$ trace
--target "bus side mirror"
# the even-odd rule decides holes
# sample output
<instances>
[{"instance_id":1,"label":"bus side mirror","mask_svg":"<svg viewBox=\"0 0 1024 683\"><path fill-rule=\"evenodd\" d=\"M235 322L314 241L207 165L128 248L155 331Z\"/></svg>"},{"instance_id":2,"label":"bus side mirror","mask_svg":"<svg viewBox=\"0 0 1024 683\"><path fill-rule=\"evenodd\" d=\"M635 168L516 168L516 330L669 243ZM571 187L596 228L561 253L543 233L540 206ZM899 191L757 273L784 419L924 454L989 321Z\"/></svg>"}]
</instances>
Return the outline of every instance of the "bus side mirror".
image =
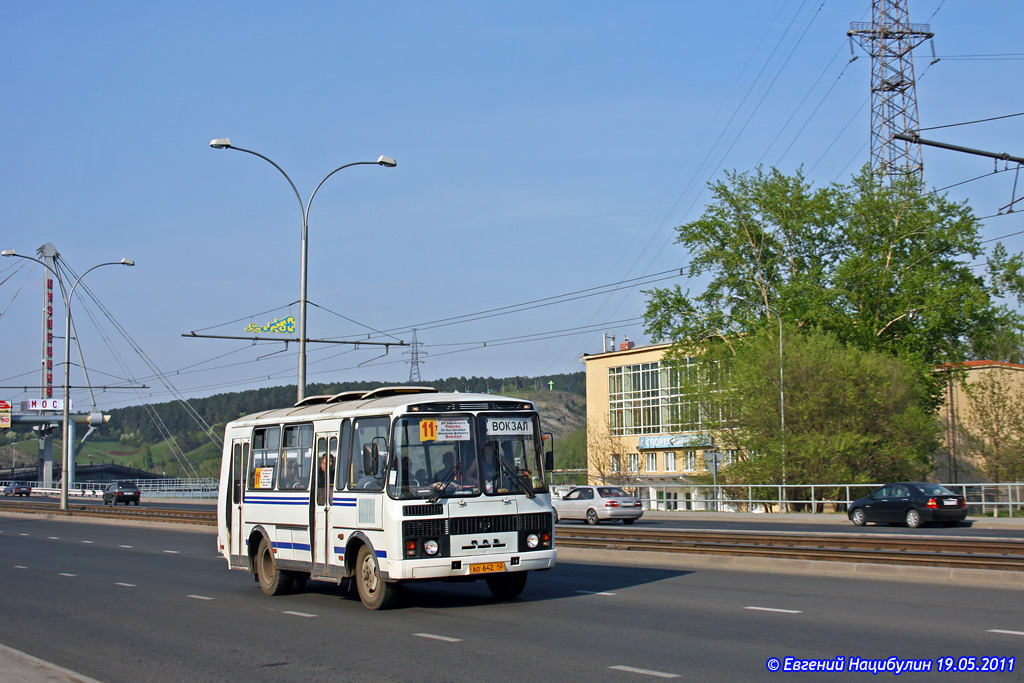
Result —
<instances>
[{"instance_id":1,"label":"bus side mirror","mask_svg":"<svg viewBox=\"0 0 1024 683\"><path fill-rule=\"evenodd\" d=\"M544 461L544 468L546 472L551 472L554 468L554 459L553 436L551 433L543 433L542 436L545 444Z\"/></svg>"}]
</instances>

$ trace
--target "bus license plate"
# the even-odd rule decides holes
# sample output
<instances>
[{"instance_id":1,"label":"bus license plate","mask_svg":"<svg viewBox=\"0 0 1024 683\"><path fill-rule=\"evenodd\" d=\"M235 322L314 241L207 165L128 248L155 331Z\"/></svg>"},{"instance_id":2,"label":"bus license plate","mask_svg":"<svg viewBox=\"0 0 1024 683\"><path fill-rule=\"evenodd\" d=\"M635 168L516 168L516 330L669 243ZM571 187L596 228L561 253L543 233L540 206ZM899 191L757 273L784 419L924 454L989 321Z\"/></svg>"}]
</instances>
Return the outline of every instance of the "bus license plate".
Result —
<instances>
[{"instance_id":1,"label":"bus license plate","mask_svg":"<svg viewBox=\"0 0 1024 683\"><path fill-rule=\"evenodd\" d=\"M469 568L471 574L502 572L506 570L505 563L503 562L492 562L488 563L471 564Z\"/></svg>"}]
</instances>

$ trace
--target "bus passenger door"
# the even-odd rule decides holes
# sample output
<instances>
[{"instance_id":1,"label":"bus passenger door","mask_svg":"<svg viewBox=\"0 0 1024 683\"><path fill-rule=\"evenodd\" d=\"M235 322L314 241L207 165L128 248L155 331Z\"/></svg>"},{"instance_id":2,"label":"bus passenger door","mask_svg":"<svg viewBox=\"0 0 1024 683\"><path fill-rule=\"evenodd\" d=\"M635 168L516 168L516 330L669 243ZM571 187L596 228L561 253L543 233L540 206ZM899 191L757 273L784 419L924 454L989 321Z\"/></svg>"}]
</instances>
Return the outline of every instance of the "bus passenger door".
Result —
<instances>
[{"instance_id":1,"label":"bus passenger door","mask_svg":"<svg viewBox=\"0 0 1024 683\"><path fill-rule=\"evenodd\" d=\"M228 519L229 547L233 565L235 564L234 559L246 556L243 522L245 478L248 464L250 444L249 439L234 441L232 447L231 475L229 482L230 489L227 509Z\"/></svg>"},{"instance_id":2,"label":"bus passenger door","mask_svg":"<svg viewBox=\"0 0 1024 683\"><path fill-rule=\"evenodd\" d=\"M327 567L331 553L330 524L330 512L337 453L337 434L322 433L315 436L315 492L311 499L313 507L313 523L310 535L312 550L314 576L327 576L329 572Z\"/></svg>"}]
</instances>

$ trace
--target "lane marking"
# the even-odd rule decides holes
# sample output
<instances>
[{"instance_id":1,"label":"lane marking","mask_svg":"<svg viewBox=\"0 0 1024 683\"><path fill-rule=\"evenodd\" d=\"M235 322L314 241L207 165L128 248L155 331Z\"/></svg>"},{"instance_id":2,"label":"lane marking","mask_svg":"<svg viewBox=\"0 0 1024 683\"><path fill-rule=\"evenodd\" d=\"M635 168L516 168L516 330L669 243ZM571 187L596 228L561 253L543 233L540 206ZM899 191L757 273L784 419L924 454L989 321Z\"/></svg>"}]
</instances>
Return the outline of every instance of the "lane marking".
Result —
<instances>
[{"instance_id":1,"label":"lane marking","mask_svg":"<svg viewBox=\"0 0 1024 683\"><path fill-rule=\"evenodd\" d=\"M193 594L185 596L188 598L206 601L214 600L214 598L206 596L199 595Z\"/></svg>"},{"instance_id":2,"label":"lane marking","mask_svg":"<svg viewBox=\"0 0 1024 683\"><path fill-rule=\"evenodd\" d=\"M282 614L286 614L296 616L307 618L314 618L319 615L307 613L295 611L291 611L285 610L287 611L282 611Z\"/></svg>"},{"instance_id":3,"label":"lane marking","mask_svg":"<svg viewBox=\"0 0 1024 683\"><path fill-rule=\"evenodd\" d=\"M59 537L51 536L49 536L48 539L51 540L59 540Z\"/></svg>"},{"instance_id":4,"label":"lane marking","mask_svg":"<svg viewBox=\"0 0 1024 683\"><path fill-rule=\"evenodd\" d=\"M117 547L124 548L132 548L135 546L129 545L120 545Z\"/></svg>"},{"instance_id":5,"label":"lane marking","mask_svg":"<svg viewBox=\"0 0 1024 683\"><path fill-rule=\"evenodd\" d=\"M670 673L644 669L621 665L609 666L610 669L639 674L663 678L679 678L681 675Z\"/></svg>"},{"instance_id":6,"label":"lane marking","mask_svg":"<svg viewBox=\"0 0 1024 683\"><path fill-rule=\"evenodd\" d=\"M1024 636L1024 631L1019 631L996 629L990 629L986 631L992 633L1013 635Z\"/></svg>"},{"instance_id":7,"label":"lane marking","mask_svg":"<svg viewBox=\"0 0 1024 683\"><path fill-rule=\"evenodd\" d=\"M59 573L60 576L69 577L75 577L78 575L71 573L67 573L61 572L63 573Z\"/></svg>"},{"instance_id":8,"label":"lane marking","mask_svg":"<svg viewBox=\"0 0 1024 683\"><path fill-rule=\"evenodd\" d=\"M802 613L802 610L794 610L774 608L763 607L753 606L748 606L743 608L749 610L772 612L777 613L794 614L798 614Z\"/></svg>"},{"instance_id":9,"label":"lane marking","mask_svg":"<svg viewBox=\"0 0 1024 683\"><path fill-rule=\"evenodd\" d=\"M14 568L17 569L27 570L29 567L21 565L14 565Z\"/></svg>"},{"instance_id":10,"label":"lane marking","mask_svg":"<svg viewBox=\"0 0 1024 683\"><path fill-rule=\"evenodd\" d=\"M19 536L26 537L30 535L27 533L19 533Z\"/></svg>"},{"instance_id":11,"label":"lane marking","mask_svg":"<svg viewBox=\"0 0 1024 683\"><path fill-rule=\"evenodd\" d=\"M84 544L94 544L94 541L88 540L82 540L84 541L80 541Z\"/></svg>"},{"instance_id":12,"label":"lane marking","mask_svg":"<svg viewBox=\"0 0 1024 683\"><path fill-rule=\"evenodd\" d=\"M136 584L127 583L121 582L115 582L114 586L115 585L125 587L137 587Z\"/></svg>"},{"instance_id":13,"label":"lane marking","mask_svg":"<svg viewBox=\"0 0 1024 683\"><path fill-rule=\"evenodd\" d=\"M575 593L591 595L612 596L618 595L613 592L602 592L583 590L574 590Z\"/></svg>"},{"instance_id":14,"label":"lane marking","mask_svg":"<svg viewBox=\"0 0 1024 683\"><path fill-rule=\"evenodd\" d=\"M37 670L38 668L40 675L39 680L43 680L43 678L50 680L62 680L75 681L79 683L101 683L95 679L86 676L80 673L59 666L53 663L35 657L19 650L0 644L0 652L6 653L10 656L32 663ZM54 672L58 672L63 675L59 678L49 676Z\"/></svg>"},{"instance_id":15,"label":"lane marking","mask_svg":"<svg viewBox=\"0 0 1024 683\"><path fill-rule=\"evenodd\" d=\"M429 639L453 643L458 642L462 642L463 639L444 636L435 634L423 633L415 633L414 636Z\"/></svg>"},{"instance_id":16,"label":"lane marking","mask_svg":"<svg viewBox=\"0 0 1024 683\"><path fill-rule=\"evenodd\" d=\"M171 550L165 550L162 552L169 554L179 554L179 551Z\"/></svg>"}]
</instances>

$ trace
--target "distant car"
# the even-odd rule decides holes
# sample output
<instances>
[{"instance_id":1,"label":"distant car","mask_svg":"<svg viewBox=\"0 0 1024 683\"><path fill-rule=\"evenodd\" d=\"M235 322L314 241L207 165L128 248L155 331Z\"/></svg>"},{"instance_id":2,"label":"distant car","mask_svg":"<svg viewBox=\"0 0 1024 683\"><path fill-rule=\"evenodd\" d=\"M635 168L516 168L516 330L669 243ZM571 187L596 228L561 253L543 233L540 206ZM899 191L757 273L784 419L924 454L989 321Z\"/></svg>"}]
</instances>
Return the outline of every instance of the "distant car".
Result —
<instances>
[{"instance_id":1,"label":"distant car","mask_svg":"<svg viewBox=\"0 0 1024 683\"><path fill-rule=\"evenodd\" d=\"M581 519L592 525L605 520L621 520L625 524L632 524L643 515L642 502L637 498L631 496L618 486L579 486L572 489L560 499L553 499L552 504L555 510L556 522L562 519Z\"/></svg>"},{"instance_id":2,"label":"distant car","mask_svg":"<svg viewBox=\"0 0 1024 683\"><path fill-rule=\"evenodd\" d=\"M103 493L103 505L109 504L113 505L122 502L126 505L133 503L138 507L141 497L141 492L136 484L129 482L118 482L110 485Z\"/></svg>"},{"instance_id":3,"label":"distant car","mask_svg":"<svg viewBox=\"0 0 1024 683\"><path fill-rule=\"evenodd\" d=\"M920 482L899 482L886 485L851 503L848 510L848 517L855 525L862 526L867 522L901 524L914 529L926 522L940 522L947 526L954 526L965 520L967 513L965 498L940 485Z\"/></svg>"},{"instance_id":4,"label":"distant car","mask_svg":"<svg viewBox=\"0 0 1024 683\"><path fill-rule=\"evenodd\" d=\"M23 496L27 497L31 495L32 488L26 483L13 482L4 487L4 496Z\"/></svg>"}]
</instances>

